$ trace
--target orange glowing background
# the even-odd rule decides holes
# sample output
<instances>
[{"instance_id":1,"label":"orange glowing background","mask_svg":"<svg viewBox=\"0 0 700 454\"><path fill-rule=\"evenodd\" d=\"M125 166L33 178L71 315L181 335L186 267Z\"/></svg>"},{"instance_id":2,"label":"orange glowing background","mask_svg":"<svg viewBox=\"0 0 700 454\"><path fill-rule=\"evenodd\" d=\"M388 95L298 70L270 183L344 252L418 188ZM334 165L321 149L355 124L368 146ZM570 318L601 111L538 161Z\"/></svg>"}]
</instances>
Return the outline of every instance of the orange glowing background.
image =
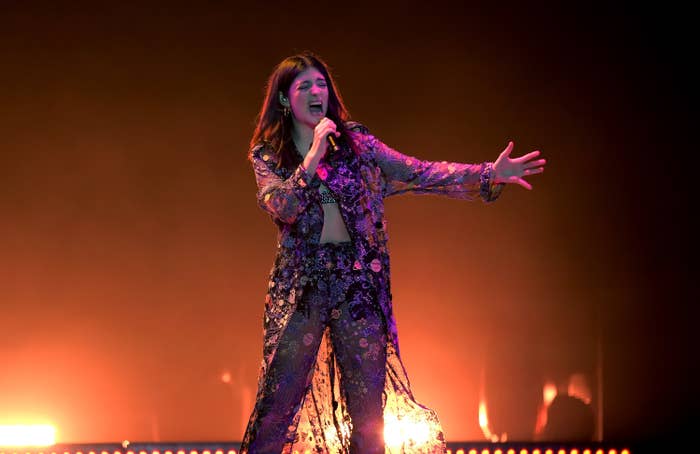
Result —
<instances>
[{"instance_id":1,"label":"orange glowing background","mask_svg":"<svg viewBox=\"0 0 700 454\"><path fill-rule=\"evenodd\" d=\"M397 150L423 159L474 162L493 160L512 138L517 156L538 148L549 161L544 174L530 178L534 191L510 185L493 206L430 196L400 196L386 201L394 302L402 353L417 399L439 412L448 440L483 440L478 413L480 392L487 398L490 428L513 439L531 436L544 383L581 371L591 378L594 397L604 390L606 436L627 439L673 430L685 423L689 382L686 277L690 171L679 159L694 146L685 126L684 77L670 42L682 40L682 27L663 39L645 33L667 20L650 11L584 11L516 8L468 9L443 1L402 9L359 3L332 11L310 4L262 9L214 3L189 7L57 5L17 2L2 6L0 52L0 307L0 424L54 424L60 442L131 440L239 440L250 410L261 356L263 296L275 249L275 227L255 203L255 179L245 156L267 76L277 61L300 50L313 49L330 63L352 116ZM606 380L602 391L594 380L600 363Z\"/></svg>"}]
</instances>

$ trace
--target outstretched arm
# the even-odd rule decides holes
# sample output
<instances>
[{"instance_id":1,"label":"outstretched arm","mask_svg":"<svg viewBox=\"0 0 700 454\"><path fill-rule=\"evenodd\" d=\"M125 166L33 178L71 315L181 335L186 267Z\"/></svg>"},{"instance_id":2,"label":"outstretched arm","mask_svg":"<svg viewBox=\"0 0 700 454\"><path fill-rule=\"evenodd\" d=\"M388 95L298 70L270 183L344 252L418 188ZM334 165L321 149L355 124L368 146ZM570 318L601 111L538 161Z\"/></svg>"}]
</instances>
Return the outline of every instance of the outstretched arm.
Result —
<instances>
[{"instance_id":1,"label":"outstretched arm","mask_svg":"<svg viewBox=\"0 0 700 454\"><path fill-rule=\"evenodd\" d=\"M271 161L272 153L261 146L259 146L252 150L251 157L257 185L257 204L276 220L290 224L295 221L299 213L303 211L314 197L319 198L318 188L321 182L316 173L310 175L301 163L294 171L290 177L285 180L281 178L273 172L274 165Z\"/></svg>"},{"instance_id":2,"label":"outstretched arm","mask_svg":"<svg viewBox=\"0 0 700 454\"><path fill-rule=\"evenodd\" d=\"M479 196L486 202L492 202L498 198L505 184L518 184L529 190L533 188L523 177L543 173L546 159L533 160L540 154L539 150L534 151L520 157L511 159L510 155L514 145L511 140L494 163L468 164L443 161L426 161L402 154L383 143L367 132L365 136L365 140L382 171L384 181L383 192L385 197L407 192L440 194L455 198L472 200Z\"/></svg>"},{"instance_id":3,"label":"outstretched arm","mask_svg":"<svg viewBox=\"0 0 700 454\"><path fill-rule=\"evenodd\" d=\"M466 200L473 200L479 197L486 202L491 202L497 199L504 185L494 180L494 165L490 162L485 162L478 164L470 164L454 162L422 160L411 156L405 155L391 148L370 134L365 134L365 141L382 171L383 185L382 189L384 197L411 192L419 194L429 194L444 195L448 197Z\"/></svg>"}]
</instances>

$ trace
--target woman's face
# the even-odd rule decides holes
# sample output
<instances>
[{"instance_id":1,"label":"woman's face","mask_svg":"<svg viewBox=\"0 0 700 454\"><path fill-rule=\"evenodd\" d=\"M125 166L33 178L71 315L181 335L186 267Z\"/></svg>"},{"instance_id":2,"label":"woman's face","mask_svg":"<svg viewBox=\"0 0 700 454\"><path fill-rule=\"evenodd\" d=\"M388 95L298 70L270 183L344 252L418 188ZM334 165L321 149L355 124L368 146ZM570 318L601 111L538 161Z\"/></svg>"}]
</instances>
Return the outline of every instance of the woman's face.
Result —
<instances>
[{"instance_id":1,"label":"woman's face","mask_svg":"<svg viewBox=\"0 0 700 454\"><path fill-rule=\"evenodd\" d=\"M298 75L291 84L289 91L289 100L294 122L296 126L306 126L313 129L326 114L328 105L328 88L326 80L320 71L313 67L309 67Z\"/></svg>"}]
</instances>

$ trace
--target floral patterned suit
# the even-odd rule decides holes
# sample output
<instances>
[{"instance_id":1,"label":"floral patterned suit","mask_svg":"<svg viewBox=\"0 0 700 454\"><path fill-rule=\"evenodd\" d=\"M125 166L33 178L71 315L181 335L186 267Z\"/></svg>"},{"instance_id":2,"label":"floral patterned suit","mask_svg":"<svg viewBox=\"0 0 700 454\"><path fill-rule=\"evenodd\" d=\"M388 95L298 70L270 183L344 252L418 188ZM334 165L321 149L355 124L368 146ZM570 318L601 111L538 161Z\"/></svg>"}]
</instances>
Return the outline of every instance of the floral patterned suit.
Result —
<instances>
[{"instance_id":1,"label":"floral patterned suit","mask_svg":"<svg viewBox=\"0 0 700 454\"><path fill-rule=\"evenodd\" d=\"M333 194L352 242L352 263L334 264L345 309L353 320L363 320L368 306L376 307L382 319L383 343L368 342L364 337L359 340L365 355L376 354L380 344L385 365L383 392L384 420L388 430L413 423L412 437L404 441L387 440L387 452L424 453L446 452L444 435L435 412L417 402L412 394L408 377L401 361L396 323L393 316L387 226L384 216L384 198L407 193L442 195L456 199L492 202L498 198L504 184L494 184L492 163L471 164L427 161L399 153L378 140L361 123L347 122L348 139L355 142L357 153L345 145L340 152L328 153L319 163L315 174L310 176L300 164L293 168L278 167L274 152L262 143L249 152L257 183L257 202L278 227L277 252L269 277L263 326L263 357L258 383L257 399L243 439L241 453L247 453L260 428L260 416L270 412L271 393L278 392L294 379L294 371L270 373L277 350L290 347L279 345L290 319L305 303L305 293L317 290L316 281L320 268L318 252L324 216L318 188L322 182ZM294 406L284 437L284 452L350 453L351 421L329 328L321 326L319 347L308 374L303 372L303 399ZM297 342L313 341L314 334L306 333ZM331 320L338 314L329 311Z\"/></svg>"}]
</instances>

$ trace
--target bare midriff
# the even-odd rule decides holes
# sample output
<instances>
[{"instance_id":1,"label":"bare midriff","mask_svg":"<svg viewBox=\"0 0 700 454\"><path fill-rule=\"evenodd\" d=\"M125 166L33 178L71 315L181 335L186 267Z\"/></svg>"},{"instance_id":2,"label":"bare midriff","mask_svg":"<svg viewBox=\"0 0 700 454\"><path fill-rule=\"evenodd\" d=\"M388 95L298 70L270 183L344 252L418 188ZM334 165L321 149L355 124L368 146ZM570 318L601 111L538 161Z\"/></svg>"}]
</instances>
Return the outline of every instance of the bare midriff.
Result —
<instances>
[{"instance_id":1,"label":"bare midriff","mask_svg":"<svg viewBox=\"0 0 700 454\"><path fill-rule=\"evenodd\" d=\"M337 203L325 203L322 205L324 213L324 221L320 239L320 243L334 242L334 243L351 241L350 237L342 217Z\"/></svg>"}]
</instances>

